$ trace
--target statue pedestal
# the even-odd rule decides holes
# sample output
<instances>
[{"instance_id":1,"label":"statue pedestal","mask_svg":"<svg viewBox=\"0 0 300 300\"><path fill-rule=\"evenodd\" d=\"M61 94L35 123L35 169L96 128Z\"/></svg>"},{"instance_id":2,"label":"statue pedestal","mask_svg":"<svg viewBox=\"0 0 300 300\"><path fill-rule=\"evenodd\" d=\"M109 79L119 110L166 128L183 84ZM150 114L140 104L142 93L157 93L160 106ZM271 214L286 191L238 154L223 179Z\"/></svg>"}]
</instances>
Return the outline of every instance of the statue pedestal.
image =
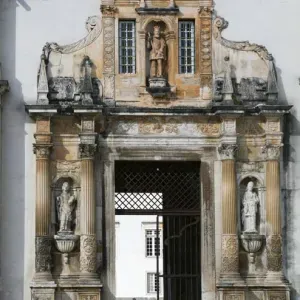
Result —
<instances>
[{"instance_id":1,"label":"statue pedestal","mask_svg":"<svg viewBox=\"0 0 300 300\"><path fill-rule=\"evenodd\" d=\"M165 78L161 77L154 77L149 79L149 87L152 88L162 88L166 87L167 81Z\"/></svg>"},{"instance_id":2,"label":"statue pedestal","mask_svg":"<svg viewBox=\"0 0 300 300\"><path fill-rule=\"evenodd\" d=\"M167 86L167 81L165 78L161 77L154 77L149 79L149 87L146 88L146 89L153 97L160 98L168 96L170 94L171 90L169 86Z\"/></svg>"}]
</instances>

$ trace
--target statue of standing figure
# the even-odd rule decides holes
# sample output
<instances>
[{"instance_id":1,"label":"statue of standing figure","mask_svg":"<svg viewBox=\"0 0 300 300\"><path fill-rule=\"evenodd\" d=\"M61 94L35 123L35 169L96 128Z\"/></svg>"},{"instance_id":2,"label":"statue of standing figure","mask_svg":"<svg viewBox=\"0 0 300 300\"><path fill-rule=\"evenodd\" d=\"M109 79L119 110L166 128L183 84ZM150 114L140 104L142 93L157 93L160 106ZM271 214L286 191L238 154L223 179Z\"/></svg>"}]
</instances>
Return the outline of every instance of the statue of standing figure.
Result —
<instances>
[{"instance_id":1,"label":"statue of standing figure","mask_svg":"<svg viewBox=\"0 0 300 300\"><path fill-rule=\"evenodd\" d=\"M73 214L76 204L76 197L75 195L71 195L70 190L70 186L68 182L64 182L62 186L62 193L57 198L58 217L59 221L59 232L66 232L71 233L72 231Z\"/></svg>"},{"instance_id":2,"label":"statue of standing figure","mask_svg":"<svg viewBox=\"0 0 300 300\"><path fill-rule=\"evenodd\" d=\"M149 51L150 49L150 57L149 55L150 63L150 78L159 77L163 77L163 65L164 61L166 58L166 42L164 38L163 36L162 38L160 26L154 26L153 34L152 38L150 32L148 32L147 47Z\"/></svg>"},{"instance_id":3,"label":"statue of standing figure","mask_svg":"<svg viewBox=\"0 0 300 300\"><path fill-rule=\"evenodd\" d=\"M253 190L254 186L254 184L251 180L247 185L245 195L244 193L243 201L242 220L244 227L244 233L257 233L256 226L256 218L258 209L259 199L257 195Z\"/></svg>"}]
</instances>

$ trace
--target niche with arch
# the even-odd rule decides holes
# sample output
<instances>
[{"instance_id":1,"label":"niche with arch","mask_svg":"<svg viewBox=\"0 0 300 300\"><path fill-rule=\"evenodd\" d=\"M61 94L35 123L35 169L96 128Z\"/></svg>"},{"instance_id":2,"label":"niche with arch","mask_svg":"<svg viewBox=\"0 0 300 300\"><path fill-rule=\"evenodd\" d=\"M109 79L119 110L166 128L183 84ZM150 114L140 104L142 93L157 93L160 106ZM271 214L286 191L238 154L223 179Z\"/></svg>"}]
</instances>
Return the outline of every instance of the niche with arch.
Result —
<instances>
[{"instance_id":1,"label":"niche with arch","mask_svg":"<svg viewBox=\"0 0 300 300\"><path fill-rule=\"evenodd\" d=\"M65 177L63 176L56 179L52 187L52 235L56 234L59 230L59 218L58 203L57 198L61 195L62 191L62 186L66 181L69 185L69 191L71 196L75 196L76 200L72 214L72 220L71 229L75 235L80 235L80 186L77 178L73 177Z\"/></svg>"},{"instance_id":2,"label":"niche with arch","mask_svg":"<svg viewBox=\"0 0 300 300\"><path fill-rule=\"evenodd\" d=\"M265 223L264 197L263 192L264 190L261 178L259 178L254 175L250 174L240 179L238 192L239 200L239 212L238 216L239 224L239 232L242 233L245 229L245 225L243 222L243 208L244 210L243 202L244 196L249 182L253 182L253 192L257 195L259 202L258 201L257 206L256 221L255 228L258 234L265 234L265 229L264 231Z\"/></svg>"}]
</instances>

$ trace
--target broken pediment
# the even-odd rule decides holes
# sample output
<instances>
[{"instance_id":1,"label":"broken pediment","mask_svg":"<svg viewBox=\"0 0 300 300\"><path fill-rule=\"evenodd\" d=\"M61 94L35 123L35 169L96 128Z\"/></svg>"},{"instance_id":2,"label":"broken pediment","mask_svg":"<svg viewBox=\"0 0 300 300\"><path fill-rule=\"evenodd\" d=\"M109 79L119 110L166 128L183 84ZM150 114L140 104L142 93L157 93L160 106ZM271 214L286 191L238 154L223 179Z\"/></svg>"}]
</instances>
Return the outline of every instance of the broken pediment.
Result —
<instances>
[{"instance_id":1,"label":"broken pediment","mask_svg":"<svg viewBox=\"0 0 300 300\"><path fill-rule=\"evenodd\" d=\"M274 103L277 99L278 93L278 88L273 56L268 51L264 46L253 44L247 41L238 42L225 39L222 35L222 31L228 27L228 22L222 18L217 16L214 20L213 25L213 72L215 76L214 85L214 101L222 101L225 95L229 93L236 102L236 104ZM228 86L228 78L231 78L232 91Z\"/></svg>"},{"instance_id":2,"label":"broken pediment","mask_svg":"<svg viewBox=\"0 0 300 300\"><path fill-rule=\"evenodd\" d=\"M89 17L86 22L87 36L76 42L69 45L62 46L55 43L47 43L43 48L43 55L42 53L38 77L38 104L53 104L74 101L74 104L91 104L99 102L102 96L102 84L100 79L101 69L98 63L101 59L101 51L98 50L101 48L100 37L102 32L101 19L97 16Z\"/></svg>"}]
</instances>

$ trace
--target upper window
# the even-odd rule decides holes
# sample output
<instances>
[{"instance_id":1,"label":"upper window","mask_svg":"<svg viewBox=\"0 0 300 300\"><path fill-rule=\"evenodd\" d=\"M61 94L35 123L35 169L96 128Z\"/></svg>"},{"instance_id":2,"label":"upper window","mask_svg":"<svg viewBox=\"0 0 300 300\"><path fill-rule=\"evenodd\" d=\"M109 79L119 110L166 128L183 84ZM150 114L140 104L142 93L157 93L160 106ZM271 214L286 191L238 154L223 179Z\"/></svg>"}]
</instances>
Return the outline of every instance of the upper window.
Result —
<instances>
[{"instance_id":1,"label":"upper window","mask_svg":"<svg viewBox=\"0 0 300 300\"><path fill-rule=\"evenodd\" d=\"M184 73L193 74L195 70L195 29L194 22L192 21L179 21L179 71L180 73Z\"/></svg>"},{"instance_id":2,"label":"upper window","mask_svg":"<svg viewBox=\"0 0 300 300\"><path fill-rule=\"evenodd\" d=\"M146 233L146 256L149 257L159 256L160 254L160 243L161 235L161 231L160 229L157 236L156 231L157 233L156 229L154 230L148 230L147 228Z\"/></svg>"},{"instance_id":3,"label":"upper window","mask_svg":"<svg viewBox=\"0 0 300 300\"><path fill-rule=\"evenodd\" d=\"M125 20L127 21L120 21L119 24L119 73L134 73L136 72L135 61L136 63L135 38L135 21L131 21Z\"/></svg>"}]
</instances>

